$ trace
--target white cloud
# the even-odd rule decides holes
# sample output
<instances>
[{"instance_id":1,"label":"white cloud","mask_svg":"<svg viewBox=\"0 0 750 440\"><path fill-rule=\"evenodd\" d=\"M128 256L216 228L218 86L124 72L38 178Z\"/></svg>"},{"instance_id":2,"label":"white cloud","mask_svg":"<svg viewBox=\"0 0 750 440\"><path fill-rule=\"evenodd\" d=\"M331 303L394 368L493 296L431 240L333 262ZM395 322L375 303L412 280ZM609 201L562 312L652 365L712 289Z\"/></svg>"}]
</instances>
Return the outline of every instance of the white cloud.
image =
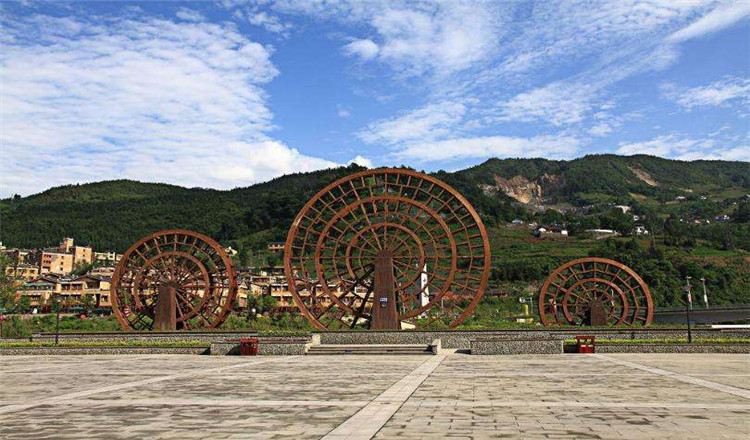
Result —
<instances>
[{"instance_id":1,"label":"white cloud","mask_svg":"<svg viewBox=\"0 0 750 440\"><path fill-rule=\"evenodd\" d=\"M379 51L379 47L372 40L366 39L358 39L344 46L343 51L350 56L357 56L366 61L375 58Z\"/></svg>"},{"instance_id":2,"label":"white cloud","mask_svg":"<svg viewBox=\"0 0 750 440\"><path fill-rule=\"evenodd\" d=\"M499 121L518 121L529 122L539 119L546 120L556 126L581 122L591 108L596 95L596 90L579 84L570 85L562 82L558 82L516 96L507 101L498 103L500 111Z\"/></svg>"},{"instance_id":3,"label":"white cloud","mask_svg":"<svg viewBox=\"0 0 750 440\"><path fill-rule=\"evenodd\" d=\"M307 172L327 168L335 167L341 165L334 162L301 154L298 150L289 147L278 141L271 140L253 143L237 142L228 145L227 149L231 156L231 163L224 157L218 157L213 160L213 177L218 181L250 181L255 182L267 180L281 175L299 172Z\"/></svg>"},{"instance_id":4,"label":"white cloud","mask_svg":"<svg viewBox=\"0 0 750 440\"><path fill-rule=\"evenodd\" d=\"M556 126L586 123L602 101L610 99L611 86L629 77L670 67L679 58L679 49L670 36L692 23L719 21L723 23L738 14L721 12L735 7L736 3L724 6L715 0L627 0L592 2L586 0L522 2L452 1L442 2L389 0L380 2L279 0L270 2L270 7L278 11L353 24L357 32L367 33L344 46L343 52L362 60L380 62L390 67L399 79L417 77L420 81L409 84L425 88L430 95L428 104L445 100L464 101L470 97L482 96L482 102L469 110L488 115L495 122L546 122ZM606 130L602 124L594 132Z\"/></svg>"},{"instance_id":5,"label":"white cloud","mask_svg":"<svg viewBox=\"0 0 750 440\"><path fill-rule=\"evenodd\" d=\"M613 98L606 93L612 85L633 75L666 68L676 59L677 55L673 47L662 45L652 47L647 51L643 50L630 54L621 53L618 58L596 65L577 75L520 93L509 99L497 102L495 110L490 112L495 114L495 118L500 121L532 122L541 121L557 126L564 126L583 123L598 114L600 110L613 106Z\"/></svg>"},{"instance_id":6,"label":"white cloud","mask_svg":"<svg viewBox=\"0 0 750 440\"><path fill-rule=\"evenodd\" d=\"M446 139L438 141L415 142L398 151L394 154L396 158L425 162L471 158L494 157L540 157L571 158L576 156L581 143L576 137L543 135L530 138L499 136L492 136Z\"/></svg>"},{"instance_id":7,"label":"white cloud","mask_svg":"<svg viewBox=\"0 0 750 440\"><path fill-rule=\"evenodd\" d=\"M672 43L677 43L704 36L726 28L749 16L750 16L750 3L746 0L735 0L720 5L709 13L703 16L689 25L675 32L668 37L666 41Z\"/></svg>"},{"instance_id":8,"label":"white cloud","mask_svg":"<svg viewBox=\"0 0 750 440\"><path fill-rule=\"evenodd\" d=\"M613 128L612 124L606 122L602 122L592 126L589 130L589 134L593 135L598 137L605 136L613 132Z\"/></svg>"},{"instance_id":9,"label":"white cloud","mask_svg":"<svg viewBox=\"0 0 750 440\"><path fill-rule=\"evenodd\" d=\"M259 26L272 33L278 34L285 37L289 35L289 31L293 28L291 24L286 22L282 22L279 17L268 13L264 11L260 12L256 11L247 11L247 19L250 24L257 26Z\"/></svg>"},{"instance_id":10,"label":"white cloud","mask_svg":"<svg viewBox=\"0 0 750 440\"><path fill-rule=\"evenodd\" d=\"M351 113L349 109L345 106L341 104L337 104L337 114L338 116L343 118L347 118L351 116Z\"/></svg>"},{"instance_id":11,"label":"white cloud","mask_svg":"<svg viewBox=\"0 0 750 440\"><path fill-rule=\"evenodd\" d=\"M373 122L356 135L369 144L380 143L391 145L409 141L424 139L435 139L453 132L464 116L466 109L464 104L446 101L419 108L399 117Z\"/></svg>"},{"instance_id":12,"label":"white cloud","mask_svg":"<svg viewBox=\"0 0 750 440\"><path fill-rule=\"evenodd\" d=\"M732 146L725 142L718 142L714 139L696 139L671 134L659 136L651 140L632 143L621 143L617 151L618 154L629 155L641 154L654 155L672 159L687 160L707 159L716 160L739 160L746 161L750 160L750 148L744 145L740 146Z\"/></svg>"},{"instance_id":13,"label":"white cloud","mask_svg":"<svg viewBox=\"0 0 750 440\"><path fill-rule=\"evenodd\" d=\"M357 155L356 157L349 162L349 164L351 164L355 163L361 166L368 168L373 168L373 164L372 160L364 157L360 155Z\"/></svg>"},{"instance_id":14,"label":"white cloud","mask_svg":"<svg viewBox=\"0 0 750 440\"><path fill-rule=\"evenodd\" d=\"M186 8L180 8L175 14L179 19L187 21L198 22L205 21L205 17L198 11Z\"/></svg>"},{"instance_id":15,"label":"white cloud","mask_svg":"<svg viewBox=\"0 0 750 440\"><path fill-rule=\"evenodd\" d=\"M497 16L487 2L447 2L438 4L434 10L404 9L387 9L373 18L372 23L383 42L381 46L379 58L404 74L418 75L431 70L440 75L467 69L479 61L488 59L495 49L498 38L498 30L494 25L494 21Z\"/></svg>"},{"instance_id":16,"label":"white cloud","mask_svg":"<svg viewBox=\"0 0 750 440\"><path fill-rule=\"evenodd\" d=\"M301 14L319 19L327 19L360 26L370 34L374 32L378 38L358 39L344 47L344 51L349 54L354 53L366 60L378 60L388 65L400 75L415 76L426 74L447 75L474 67L477 62L491 60L497 48L498 36L505 29L503 25L512 12L498 4L484 1L451 1L437 2L429 0L339 1L280 0L270 2L270 7L282 13Z\"/></svg>"},{"instance_id":17,"label":"white cloud","mask_svg":"<svg viewBox=\"0 0 750 440\"><path fill-rule=\"evenodd\" d=\"M274 177L287 172L336 166L333 162L309 156L272 139L266 134L274 128L263 87L278 74L267 48L240 34L231 26L155 19L101 19L95 23L80 19L35 15L15 21L6 21L0 45L3 54L1 74L2 159L0 163L0 192L5 195L16 193L27 194L56 185L119 178L169 182L184 185L229 188Z\"/></svg>"},{"instance_id":18,"label":"white cloud","mask_svg":"<svg viewBox=\"0 0 750 440\"><path fill-rule=\"evenodd\" d=\"M750 79L744 78L728 77L708 85L684 89L678 88L672 84L665 84L663 88L665 96L673 100L686 109L690 110L696 107L708 107L721 106L733 102L739 102L746 108L750 102Z\"/></svg>"}]
</instances>

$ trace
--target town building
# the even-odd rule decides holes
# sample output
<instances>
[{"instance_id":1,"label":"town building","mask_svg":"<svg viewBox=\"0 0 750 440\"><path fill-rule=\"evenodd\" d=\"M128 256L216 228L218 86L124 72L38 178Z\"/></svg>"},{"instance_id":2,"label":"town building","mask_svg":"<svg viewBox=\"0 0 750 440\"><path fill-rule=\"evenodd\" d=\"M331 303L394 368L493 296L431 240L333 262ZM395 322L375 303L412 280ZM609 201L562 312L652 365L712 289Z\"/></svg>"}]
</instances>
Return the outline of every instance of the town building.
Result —
<instances>
[{"instance_id":1,"label":"town building","mask_svg":"<svg viewBox=\"0 0 750 440\"><path fill-rule=\"evenodd\" d=\"M631 209L631 207L626 205L615 205L615 209L616 208L622 211L623 214L627 214Z\"/></svg>"},{"instance_id":2,"label":"town building","mask_svg":"<svg viewBox=\"0 0 750 440\"><path fill-rule=\"evenodd\" d=\"M569 234L567 228L557 225L553 225L549 226L544 226L536 228L533 232L533 235L540 238L547 236L558 236L567 237Z\"/></svg>"},{"instance_id":3,"label":"town building","mask_svg":"<svg viewBox=\"0 0 750 440\"><path fill-rule=\"evenodd\" d=\"M268 244L267 249L268 247L268 251L273 252L283 252L285 246L285 242L281 241L276 241Z\"/></svg>"},{"instance_id":4,"label":"town building","mask_svg":"<svg viewBox=\"0 0 750 440\"><path fill-rule=\"evenodd\" d=\"M617 231L609 229L586 229L585 232L593 234L596 239L600 239L618 235L620 234Z\"/></svg>"},{"instance_id":5,"label":"town building","mask_svg":"<svg viewBox=\"0 0 750 440\"><path fill-rule=\"evenodd\" d=\"M62 239L62 240L58 247L59 253L72 254L73 256L73 264L74 266L86 264L91 264L93 261L93 249L89 246L75 246L73 238L67 237Z\"/></svg>"},{"instance_id":6,"label":"town building","mask_svg":"<svg viewBox=\"0 0 750 440\"><path fill-rule=\"evenodd\" d=\"M74 258L73 254L47 250L40 250L35 253L35 260L39 267L40 274L45 274L49 273L58 274L68 274L73 270L74 264Z\"/></svg>"},{"instance_id":7,"label":"town building","mask_svg":"<svg viewBox=\"0 0 750 440\"><path fill-rule=\"evenodd\" d=\"M271 267L258 268L254 271L245 270L240 273L238 281L238 305L242 308L247 307L249 297L255 295L269 295L276 300L277 309L281 311L291 308L296 307L294 300L285 276L283 272L283 266L273 266ZM364 287L358 286L351 295L365 296L367 292ZM328 289L338 295L342 293L341 289L336 284L329 284ZM306 289L298 292L303 301L307 301L311 294ZM323 289L322 285L318 284L311 288L318 292ZM330 303L326 300L321 305L326 305Z\"/></svg>"},{"instance_id":8,"label":"town building","mask_svg":"<svg viewBox=\"0 0 750 440\"><path fill-rule=\"evenodd\" d=\"M88 273L88 275L98 277L110 277L110 278L114 275L115 267L113 266L98 266L100 267L95 267L91 269Z\"/></svg>"},{"instance_id":9,"label":"town building","mask_svg":"<svg viewBox=\"0 0 750 440\"><path fill-rule=\"evenodd\" d=\"M6 274L12 276L14 279L29 280L36 278L40 275L40 270L38 266L29 264L9 264L5 270Z\"/></svg>"},{"instance_id":10,"label":"town building","mask_svg":"<svg viewBox=\"0 0 750 440\"><path fill-rule=\"evenodd\" d=\"M87 264L92 264L93 260L93 251L91 247L77 246L73 246L71 249L73 256L74 267L75 266Z\"/></svg>"},{"instance_id":11,"label":"town building","mask_svg":"<svg viewBox=\"0 0 750 440\"><path fill-rule=\"evenodd\" d=\"M12 264L29 264L29 254L32 253L32 250L26 249L19 249L15 248L13 249L5 249L3 250L6 255L10 260Z\"/></svg>"},{"instance_id":12,"label":"town building","mask_svg":"<svg viewBox=\"0 0 750 440\"><path fill-rule=\"evenodd\" d=\"M29 280L45 274L69 274L77 267L95 264L115 264L122 258L122 254L118 254L114 252L94 252L91 246L82 246L76 245L73 238L65 237L57 246L39 249L21 249L17 248L7 249L0 249L10 260L9 265L12 270L6 268L6 273L15 274L17 278Z\"/></svg>"},{"instance_id":13,"label":"town building","mask_svg":"<svg viewBox=\"0 0 750 440\"><path fill-rule=\"evenodd\" d=\"M50 310L53 296L57 294L65 307L70 307L82 304L84 296L89 295L93 297L93 302L97 308L111 307L110 298L110 279L105 277L98 277L87 275L80 277L70 277L48 274L26 282L19 287L16 293L16 297L25 296L29 298L31 306L46 311Z\"/></svg>"},{"instance_id":14,"label":"town building","mask_svg":"<svg viewBox=\"0 0 750 440\"><path fill-rule=\"evenodd\" d=\"M70 253L71 249L74 245L74 239L69 237L65 237L67 238L63 238L59 246L60 253L61 252L66 253Z\"/></svg>"},{"instance_id":15,"label":"town building","mask_svg":"<svg viewBox=\"0 0 750 440\"><path fill-rule=\"evenodd\" d=\"M122 258L122 254L118 254L114 252L109 251L107 252L94 252L94 261L98 263L106 263L113 264L118 262Z\"/></svg>"}]
</instances>

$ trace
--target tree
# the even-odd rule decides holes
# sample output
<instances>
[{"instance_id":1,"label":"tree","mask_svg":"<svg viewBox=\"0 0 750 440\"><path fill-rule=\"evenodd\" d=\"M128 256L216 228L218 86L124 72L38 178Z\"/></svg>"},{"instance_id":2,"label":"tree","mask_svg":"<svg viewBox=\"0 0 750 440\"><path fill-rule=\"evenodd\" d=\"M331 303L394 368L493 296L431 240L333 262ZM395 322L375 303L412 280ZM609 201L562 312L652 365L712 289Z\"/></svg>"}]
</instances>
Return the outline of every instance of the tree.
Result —
<instances>
[{"instance_id":1,"label":"tree","mask_svg":"<svg viewBox=\"0 0 750 440\"><path fill-rule=\"evenodd\" d=\"M259 295L248 295L247 308L248 310L255 309L257 314L262 314L272 309L273 308L277 307L277 300L270 295L264 294Z\"/></svg>"},{"instance_id":2,"label":"tree","mask_svg":"<svg viewBox=\"0 0 750 440\"><path fill-rule=\"evenodd\" d=\"M71 270L71 275L77 276L81 276L86 274L87 273L94 267L94 263L77 262L73 268L72 272Z\"/></svg>"},{"instance_id":3,"label":"tree","mask_svg":"<svg viewBox=\"0 0 750 440\"><path fill-rule=\"evenodd\" d=\"M31 301L29 297L25 295L21 295L18 299L15 304L16 311L19 313L28 313L31 309Z\"/></svg>"},{"instance_id":4,"label":"tree","mask_svg":"<svg viewBox=\"0 0 750 440\"><path fill-rule=\"evenodd\" d=\"M95 306L96 300L94 295L90 294L85 294L81 296L80 304L84 309L87 315L91 315Z\"/></svg>"},{"instance_id":5,"label":"tree","mask_svg":"<svg viewBox=\"0 0 750 440\"><path fill-rule=\"evenodd\" d=\"M274 252L269 252L267 258L267 265L270 267L274 267L280 264L281 263L281 259L280 255Z\"/></svg>"},{"instance_id":6,"label":"tree","mask_svg":"<svg viewBox=\"0 0 750 440\"><path fill-rule=\"evenodd\" d=\"M607 213L600 217L600 221L603 228L615 230L625 236L630 235L634 227L634 223L631 215L623 213L619 208L613 208L607 212Z\"/></svg>"},{"instance_id":7,"label":"tree","mask_svg":"<svg viewBox=\"0 0 750 440\"><path fill-rule=\"evenodd\" d=\"M248 247L247 246L243 246L240 250L238 254L238 259L241 266L246 267L250 265L250 251Z\"/></svg>"},{"instance_id":8,"label":"tree","mask_svg":"<svg viewBox=\"0 0 750 440\"><path fill-rule=\"evenodd\" d=\"M15 289L13 277L7 273L11 262L9 257L4 253L0 253L0 308L4 309L12 307L15 301Z\"/></svg>"},{"instance_id":9,"label":"tree","mask_svg":"<svg viewBox=\"0 0 750 440\"><path fill-rule=\"evenodd\" d=\"M737 207L731 216L731 220L736 223L750 223L750 201L746 200L742 200L744 201L739 202Z\"/></svg>"}]
</instances>

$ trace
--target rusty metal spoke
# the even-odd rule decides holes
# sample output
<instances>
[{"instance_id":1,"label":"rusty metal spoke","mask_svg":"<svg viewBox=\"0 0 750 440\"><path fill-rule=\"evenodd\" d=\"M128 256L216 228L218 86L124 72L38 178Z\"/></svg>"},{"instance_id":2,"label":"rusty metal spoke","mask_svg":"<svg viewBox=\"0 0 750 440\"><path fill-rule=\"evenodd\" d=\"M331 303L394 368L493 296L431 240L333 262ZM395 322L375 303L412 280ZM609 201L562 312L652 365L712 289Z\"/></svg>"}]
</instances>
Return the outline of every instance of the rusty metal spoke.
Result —
<instances>
[{"instance_id":1,"label":"rusty metal spoke","mask_svg":"<svg viewBox=\"0 0 750 440\"><path fill-rule=\"evenodd\" d=\"M372 323L371 305L377 300L377 286L391 285L398 312L397 320L416 321L419 314L415 310L438 309L439 303L445 303L444 294L456 291L464 292L462 298L469 300L467 307L445 308L443 313L450 317L452 326L456 326L468 317L482 295L489 273L489 244L481 219L464 198L451 187L427 175L404 169L377 169L353 174L330 184L317 193L299 212L287 236L285 268L291 292L302 312L317 327L323 329ZM302 297L299 283L294 282L297 276L307 280L320 279L324 295L312 295L312 302L317 298L327 302L315 306ZM383 252L393 269L375 272L377 258ZM417 287L417 294L408 290L419 281L425 264L427 268L427 285ZM429 303L424 309L419 302L420 294L429 290ZM393 279L384 284L376 280L383 274Z\"/></svg>"},{"instance_id":2,"label":"rusty metal spoke","mask_svg":"<svg viewBox=\"0 0 750 440\"><path fill-rule=\"evenodd\" d=\"M237 293L237 280L231 261L222 247L209 237L192 231L175 229L160 231L143 238L126 251L115 270L111 285L111 299L115 315L125 330L153 330L158 286L171 286L174 292L178 329L214 328L220 325L229 313ZM200 323L190 323L196 317Z\"/></svg>"},{"instance_id":3,"label":"rusty metal spoke","mask_svg":"<svg viewBox=\"0 0 750 440\"><path fill-rule=\"evenodd\" d=\"M602 258L591 257L571 261L555 269L542 286L539 294L538 309L542 323L548 325L559 323L615 326L620 325L632 326L636 324L645 326L650 324L653 316L653 303L648 286L632 269L616 261Z\"/></svg>"}]
</instances>

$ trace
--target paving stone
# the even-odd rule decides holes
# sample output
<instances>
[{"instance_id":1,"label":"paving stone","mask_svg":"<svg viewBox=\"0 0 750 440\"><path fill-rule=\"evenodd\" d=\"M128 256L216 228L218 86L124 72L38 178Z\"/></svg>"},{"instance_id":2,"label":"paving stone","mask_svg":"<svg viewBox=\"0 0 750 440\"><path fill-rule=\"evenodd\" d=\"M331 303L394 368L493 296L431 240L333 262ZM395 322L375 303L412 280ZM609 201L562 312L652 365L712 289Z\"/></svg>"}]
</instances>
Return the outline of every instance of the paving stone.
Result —
<instances>
[{"instance_id":1,"label":"paving stone","mask_svg":"<svg viewBox=\"0 0 750 440\"><path fill-rule=\"evenodd\" d=\"M606 354L612 360L582 355L480 357L450 354L431 371L423 363L438 357L398 356L264 357L265 363L256 363L259 358L158 355L150 356L52 356L6 357L0 359L0 438L211 438L320 439L352 419L370 424L365 408L379 409L372 414L388 416L374 438L382 439L445 438L612 438L747 439L750 435L750 401L743 390L750 390L750 355ZM350 439L371 438L354 431Z\"/></svg>"}]
</instances>

